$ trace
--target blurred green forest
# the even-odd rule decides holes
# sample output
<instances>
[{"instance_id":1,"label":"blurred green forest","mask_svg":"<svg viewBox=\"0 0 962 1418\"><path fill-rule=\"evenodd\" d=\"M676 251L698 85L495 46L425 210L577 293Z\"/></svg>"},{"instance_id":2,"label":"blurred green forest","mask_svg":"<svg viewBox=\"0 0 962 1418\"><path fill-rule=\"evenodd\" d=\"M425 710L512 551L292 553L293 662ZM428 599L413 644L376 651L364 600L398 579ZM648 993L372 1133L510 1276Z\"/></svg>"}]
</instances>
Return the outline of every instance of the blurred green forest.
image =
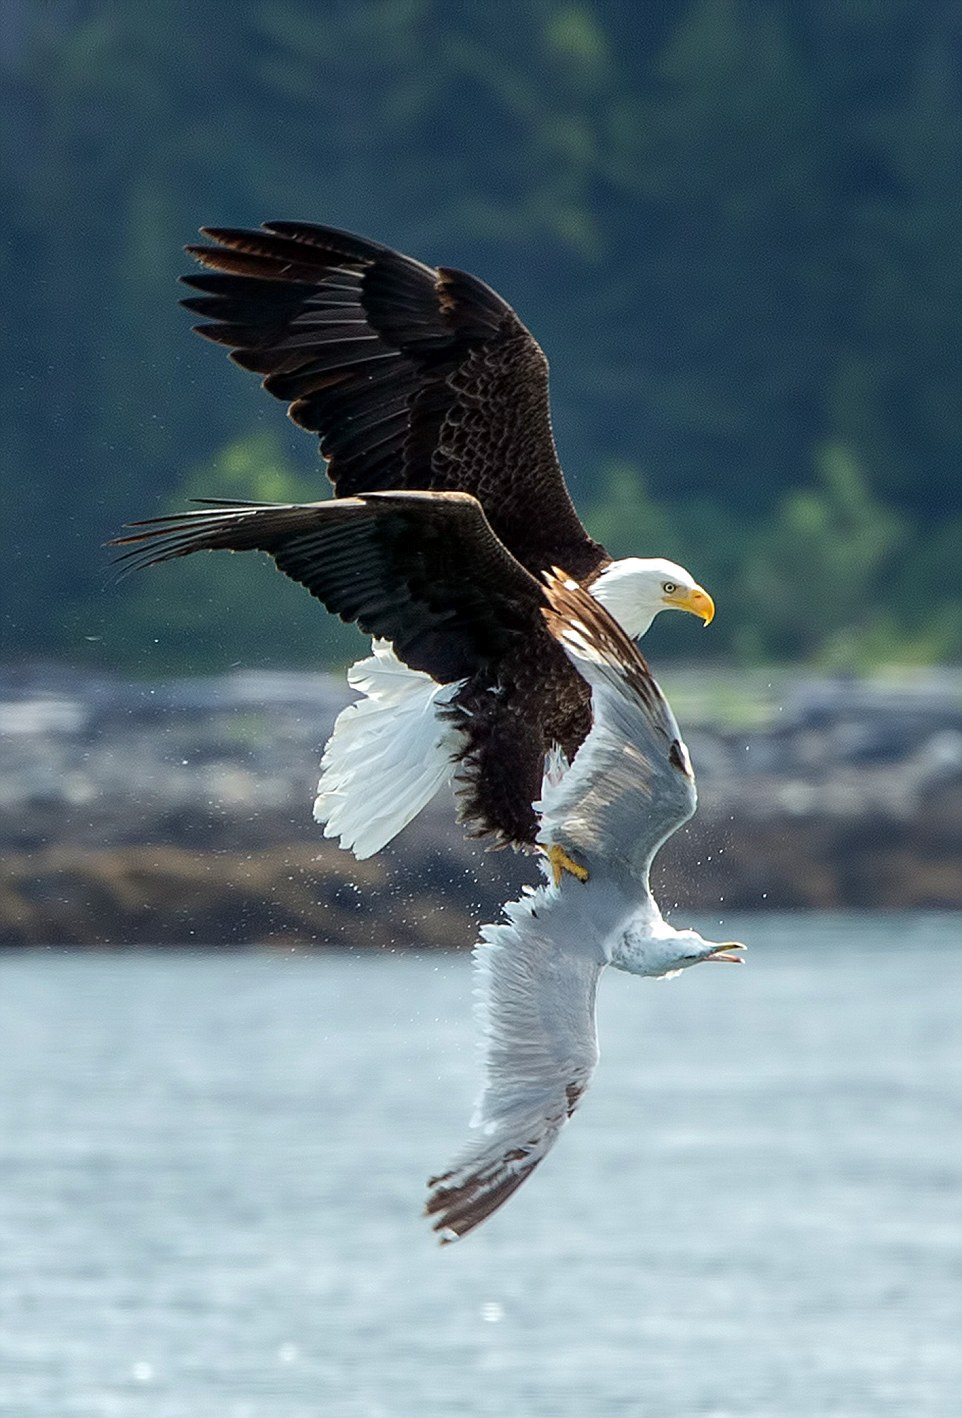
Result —
<instances>
[{"instance_id":1,"label":"blurred green forest","mask_svg":"<svg viewBox=\"0 0 962 1418\"><path fill-rule=\"evenodd\" d=\"M949 0L595 0L480 5L441 0L151 0L6 0L0 13L2 280L0 412L6 550L1 562L4 652L146 671L343 661L359 642L258 558L201 557L111 586L101 542L125 521L181 506L188 495L326 496L317 447L248 376L191 334L175 286L197 226L299 217L354 228L430 260L474 270L512 301L550 356L557 442L574 496L588 523L615 553L664 554L682 561L714 593L720 613L708 634L679 616L652 631L653 653L752 662L800 660L843 667L962 658L962 9Z\"/></svg>"}]
</instances>

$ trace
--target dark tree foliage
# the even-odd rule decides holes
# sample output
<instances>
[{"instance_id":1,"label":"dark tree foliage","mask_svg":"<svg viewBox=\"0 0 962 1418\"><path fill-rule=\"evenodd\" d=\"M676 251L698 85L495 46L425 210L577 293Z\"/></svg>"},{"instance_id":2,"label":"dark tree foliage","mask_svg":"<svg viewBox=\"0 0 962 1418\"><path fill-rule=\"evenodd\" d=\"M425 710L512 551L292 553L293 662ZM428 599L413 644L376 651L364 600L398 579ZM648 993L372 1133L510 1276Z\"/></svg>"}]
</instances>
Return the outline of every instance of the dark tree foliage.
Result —
<instances>
[{"instance_id":1,"label":"dark tree foliage","mask_svg":"<svg viewBox=\"0 0 962 1418\"><path fill-rule=\"evenodd\" d=\"M250 379L190 335L174 284L197 226L296 216L352 227L431 259L477 271L512 301L550 354L558 442L576 499L614 549L679 557L717 594L713 651L749 657L924 658L962 654L962 399L962 96L962 11L939 0L669 0L647 7L630 0L520 0L508 9L431 0L158 0L139 6L116 0L7 0L0 23L0 198L3 208L0 412L6 553L0 566L5 650L155 666L249 660L310 663L351 653L344 632L296 611L279 577L251 579L258 615L244 616L242 567L167 568L151 583L106 590L100 542L127 518L176 507L188 492L323 489L314 447ZM695 641L660 630L659 653L693 654Z\"/></svg>"}]
</instances>

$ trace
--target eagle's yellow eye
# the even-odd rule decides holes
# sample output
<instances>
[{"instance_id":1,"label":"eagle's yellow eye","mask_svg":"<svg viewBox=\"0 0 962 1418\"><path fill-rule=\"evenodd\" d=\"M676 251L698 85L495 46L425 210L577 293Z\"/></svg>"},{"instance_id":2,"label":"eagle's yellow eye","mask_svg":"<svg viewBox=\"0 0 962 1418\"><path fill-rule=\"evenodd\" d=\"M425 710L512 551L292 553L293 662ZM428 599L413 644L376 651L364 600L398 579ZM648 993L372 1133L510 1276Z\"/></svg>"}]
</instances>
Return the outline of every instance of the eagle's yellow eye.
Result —
<instances>
[{"instance_id":1,"label":"eagle's yellow eye","mask_svg":"<svg viewBox=\"0 0 962 1418\"><path fill-rule=\"evenodd\" d=\"M676 584L671 582L665 582L663 585L663 591L667 594L671 594L675 592L677 588Z\"/></svg>"}]
</instances>

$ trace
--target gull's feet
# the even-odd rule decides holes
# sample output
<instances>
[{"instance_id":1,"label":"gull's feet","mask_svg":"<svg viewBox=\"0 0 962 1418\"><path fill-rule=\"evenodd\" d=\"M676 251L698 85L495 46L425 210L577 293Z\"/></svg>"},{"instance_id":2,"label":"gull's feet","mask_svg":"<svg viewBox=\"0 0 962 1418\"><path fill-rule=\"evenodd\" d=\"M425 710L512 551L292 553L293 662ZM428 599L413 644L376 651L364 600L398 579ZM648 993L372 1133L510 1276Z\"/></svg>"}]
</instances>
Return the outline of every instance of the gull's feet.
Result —
<instances>
[{"instance_id":1,"label":"gull's feet","mask_svg":"<svg viewBox=\"0 0 962 1418\"><path fill-rule=\"evenodd\" d=\"M540 844L547 857L551 867L552 876L555 886L560 886L565 870L581 882L587 881L589 877L588 870L573 860L562 845L558 844L546 845Z\"/></svg>"}]
</instances>

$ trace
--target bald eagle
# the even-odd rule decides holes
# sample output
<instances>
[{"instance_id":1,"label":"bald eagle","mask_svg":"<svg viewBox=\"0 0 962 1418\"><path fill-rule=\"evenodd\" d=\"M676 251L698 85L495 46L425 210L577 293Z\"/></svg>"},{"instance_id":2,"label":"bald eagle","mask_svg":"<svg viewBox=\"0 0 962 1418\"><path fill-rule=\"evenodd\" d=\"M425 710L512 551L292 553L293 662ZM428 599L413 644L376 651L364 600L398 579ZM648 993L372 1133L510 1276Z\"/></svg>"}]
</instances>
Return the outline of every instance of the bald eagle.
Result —
<instances>
[{"instance_id":1,"label":"bald eagle","mask_svg":"<svg viewBox=\"0 0 962 1418\"><path fill-rule=\"evenodd\" d=\"M574 510L557 457L550 423L547 362L538 344L508 304L482 281L459 270L429 267L384 245L330 227L273 221L259 230L202 229L211 244L187 247L205 270L182 279L198 293L182 303L204 319L197 333L230 348L233 361L264 376L263 387L288 404L292 420L318 435L336 499L308 504L207 503L202 509L131 525L122 560L141 566L206 549L260 550L343 619L375 637L371 656L352 667L348 678L363 697L342 712L324 754L314 814L327 833L364 858L390 841L448 781L454 779L460 814L469 831L528 850L536 843L544 762L569 763L590 729L590 690L545 626L542 574L554 566L587 587L633 638L643 635L661 609L681 609L711 621L713 600L682 567L664 559L613 559L586 531Z\"/></svg>"}]
</instances>

